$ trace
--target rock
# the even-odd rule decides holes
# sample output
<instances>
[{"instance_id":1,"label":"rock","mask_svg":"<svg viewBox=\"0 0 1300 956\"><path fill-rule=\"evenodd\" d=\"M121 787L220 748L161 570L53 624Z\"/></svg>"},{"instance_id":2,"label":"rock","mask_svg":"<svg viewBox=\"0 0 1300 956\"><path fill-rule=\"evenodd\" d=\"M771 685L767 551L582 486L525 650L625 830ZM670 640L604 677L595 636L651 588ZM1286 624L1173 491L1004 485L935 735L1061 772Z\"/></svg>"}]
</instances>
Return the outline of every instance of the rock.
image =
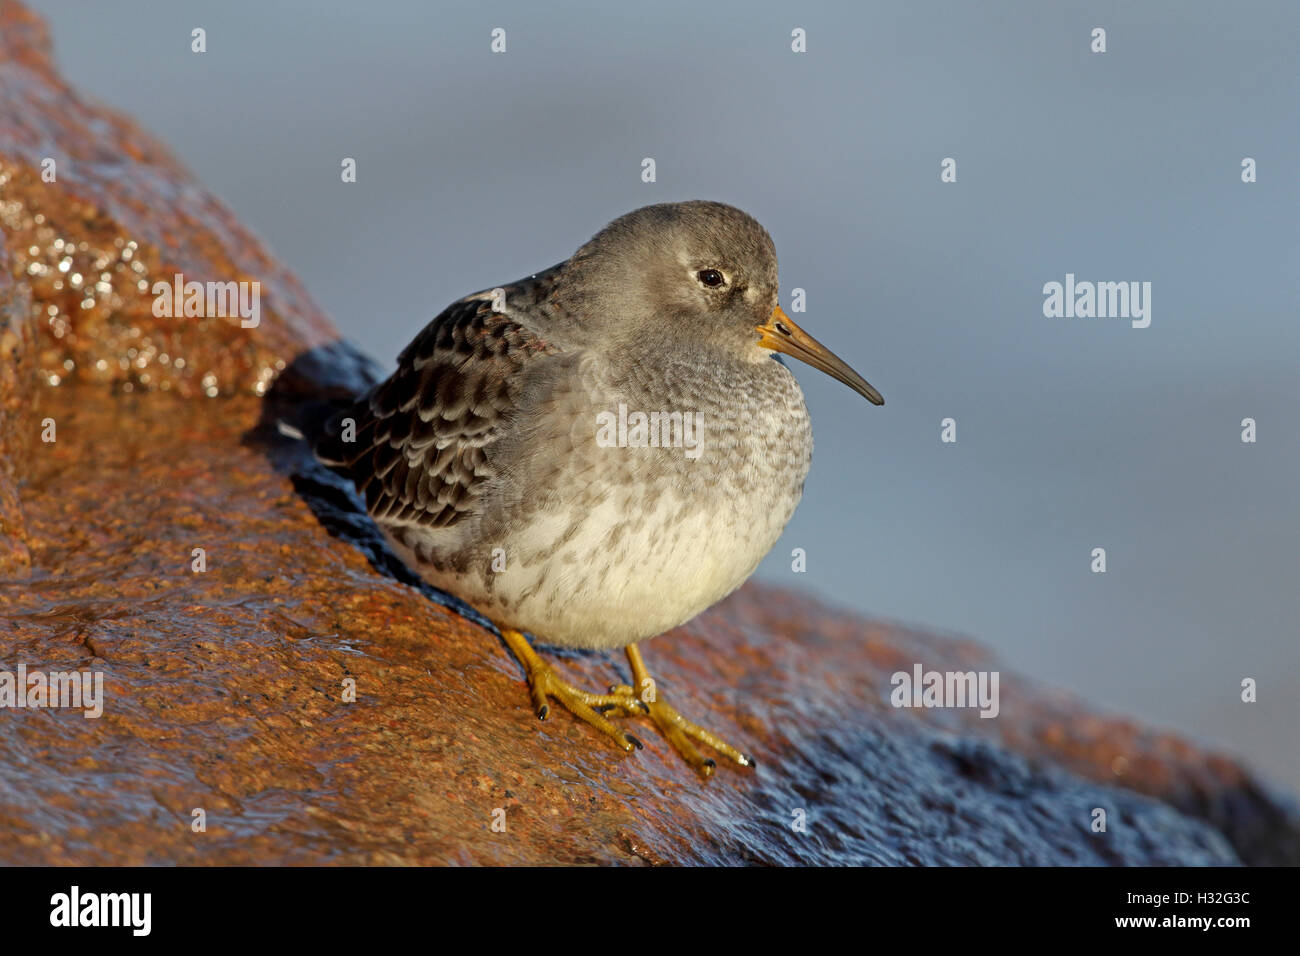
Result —
<instances>
[{"instance_id":1,"label":"rock","mask_svg":"<svg viewBox=\"0 0 1300 956\"><path fill-rule=\"evenodd\" d=\"M968 710L897 710L888 701L894 671L1001 669L979 646L829 609L805 595L754 585L645 649L661 692L684 712L751 746L760 767L701 782L649 731L644 752L624 756L564 712L541 724L532 716L520 669L475 612L415 580L386 549L348 488L272 425L364 387L374 370L344 342L294 278L165 152L127 120L85 102L54 73L43 24L17 3L0 2L0 565L1 669L102 671L106 697L99 719L71 709L4 709L0 744L0 862L9 864L276 863L1298 863L1297 812L1235 761L1002 672L1000 715L986 721ZM155 318L150 286L177 273L203 280L254 279L262 283L263 322L248 330L236 320ZM598 688L625 677L621 656L551 651L574 682ZM44 156L58 160L58 182L40 180ZM1094 807L1107 811L1107 832L1091 832ZM44 419L54 421L57 441L40 440Z\"/></svg>"},{"instance_id":2,"label":"rock","mask_svg":"<svg viewBox=\"0 0 1300 956\"><path fill-rule=\"evenodd\" d=\"M32 399L36 391L33 367L28 357L31 353L35 323L28 320L31 309L29 288L12 279L12 261L5 244L0 244L0 577L22 577L30 571L30 560L25 523L17 489L17 465L28 458L33 438Z\"/></svg>"}]
</instances>

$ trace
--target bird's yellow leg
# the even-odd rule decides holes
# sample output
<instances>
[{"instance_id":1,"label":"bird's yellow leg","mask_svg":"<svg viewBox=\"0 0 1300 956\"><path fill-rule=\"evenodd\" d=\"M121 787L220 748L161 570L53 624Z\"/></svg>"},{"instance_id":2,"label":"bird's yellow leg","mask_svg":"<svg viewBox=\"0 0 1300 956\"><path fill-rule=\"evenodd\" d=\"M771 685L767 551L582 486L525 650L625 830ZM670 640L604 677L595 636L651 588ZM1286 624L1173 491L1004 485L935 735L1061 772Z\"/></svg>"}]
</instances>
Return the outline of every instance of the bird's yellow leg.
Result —
<instances>
[{"instance_id":1,"label":"bird's yellow leg","mask_svg":"<svg viewBox=\"0 0 1300 956\"><path fill-rule=\"evenodd\" d=\"M642 748L642 744L633 736L618 728L597 709L616 708L625 713L645 712L644 705L631 696L630 689L625 693L593 694L582 691L559 678L551 667L535 652L521 632L501 626L500 632L508 647L524 667L536 714L541 719L547 719L550 709L549 699L554 698L574 715L613 740L618 747L627 752Z\"/></svg>"},{"instance_id":2,"label":"bird's yellow leg","mask_svg":"<svg viewBox=\"0 0 1300 956\"><path fill-rule=\"evenodd\" d=\"M685 719L676 710L660 699L637 646L631 643L626 649L637 700L645 706L651 719L663 735L690 765L704 778L711 776L717 766L715 761L702 755L691 741L698 741L742 766L751 767L755 765L754 759L712 733ZM617 696L634 691L632 687L620 686L611 688L611 693ZM630 713L630 709L621 704L615 704L625 713Z\"/></svg>"}]
</instances>

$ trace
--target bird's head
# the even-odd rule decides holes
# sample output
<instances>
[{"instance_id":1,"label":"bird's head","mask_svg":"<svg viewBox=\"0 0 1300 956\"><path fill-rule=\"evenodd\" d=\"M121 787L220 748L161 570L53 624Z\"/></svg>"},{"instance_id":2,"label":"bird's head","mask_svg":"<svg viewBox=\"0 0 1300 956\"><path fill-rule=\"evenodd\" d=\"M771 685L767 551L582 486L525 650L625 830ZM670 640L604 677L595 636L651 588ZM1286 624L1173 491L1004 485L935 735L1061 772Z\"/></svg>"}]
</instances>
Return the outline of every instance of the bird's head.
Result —
<instances>
[{"instance_id":1,"label":"bird's head","mask_svg":"<svg viewBox=\"0 0 1300 956\"><path fill-rule=\"evenodd\" d=\"M600 316L614 347L641 349L669 342L676 348L720 349L751 362L770 360L772 351L788 354L836 378L879 406L884 401L878 392L840 358L797 326L779 307L777 257L772 239L760 224L741 210L716 202L694 201L647 206L615 219L570 259L571 289L582 289L581 313Z\"/></svg>"}]
</instances>

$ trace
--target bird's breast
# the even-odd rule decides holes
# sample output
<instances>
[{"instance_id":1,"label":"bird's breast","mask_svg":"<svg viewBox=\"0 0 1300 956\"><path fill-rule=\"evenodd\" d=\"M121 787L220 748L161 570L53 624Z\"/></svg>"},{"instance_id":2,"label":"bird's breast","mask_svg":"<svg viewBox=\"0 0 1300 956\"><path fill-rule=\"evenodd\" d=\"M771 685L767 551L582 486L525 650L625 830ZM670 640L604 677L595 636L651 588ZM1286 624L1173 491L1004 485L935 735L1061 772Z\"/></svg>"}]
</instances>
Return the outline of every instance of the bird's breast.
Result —
<instances>
[{"instance_id":1,"label":"bird's breast","mask_svg":"<svg viewBox=\"0 0 1300 956\"><path fill-rule=\"evenodd\" d=\"M499 499L501 520L484 524L488 539L505 542L506 568L485 582L500 617L553 643L589 647L617 647L676 627L731 592L749 576L776 541L799 501L811 458L812 439L806 406L791 373L774 361L753 366L715 367L704 374L671 366L638 376L613 376L598 366L585 368L561 394L551 394L536 417L548 426L520 422L526 445L516 444Z\"/></svg>"}]
</instances>

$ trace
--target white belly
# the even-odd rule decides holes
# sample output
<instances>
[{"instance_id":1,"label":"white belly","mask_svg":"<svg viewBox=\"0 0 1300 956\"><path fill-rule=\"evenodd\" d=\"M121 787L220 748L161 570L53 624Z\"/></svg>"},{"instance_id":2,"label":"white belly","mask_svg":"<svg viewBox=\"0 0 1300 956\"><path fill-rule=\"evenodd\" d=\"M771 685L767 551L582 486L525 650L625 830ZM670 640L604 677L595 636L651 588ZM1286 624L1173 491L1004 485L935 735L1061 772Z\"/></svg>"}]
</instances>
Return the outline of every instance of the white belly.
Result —
<instances>
[{"instance_id":1,"label":"white belly","mask_svg":"<svg viewBox=\"0 0 1300 956\"><path fill-rule=\"evenodd\" d=\"M561 457L560 471L523 472L518 488L504 490L496 506L508 513L511 499L529 503L527 510L517 505L517 520L480 521L461 530L452 549L474 555L460 570L441 570L411 562L429 582L469 602L497 624L527 631L546 643L597 649L620 647L677 627L742 585L777 540L798 503L811 458L812 436L801 394L788 370L774 364L774 374L747 409L706 410L701 457L687 463L679 449L592 448L585 442ZM399 554L411 561L410 551L398 545Z\"/></svg>"},{"instance_id":2,"label":"white belly","mask_svg":"<svg viewBox=\"0 0 1300 956\"><path fill-rule=\"evenodd\" d=\"M493 594L483 596L506 619L552 643L593 648L619 647L666 631L686 621L732 592L747 579L775 542L797 503L796 496L784 495L758 502L740 501L733 506L714 500L709 508L671 494L663 494L651 508L633 516L608 499L580 520L579 531L543 561L520 565L497 575ZM544 551L568 522L549 519L529 528L524 543ZM612 555L607 543L616 535L618 543Z\"/></svg>"}]
</instances>

